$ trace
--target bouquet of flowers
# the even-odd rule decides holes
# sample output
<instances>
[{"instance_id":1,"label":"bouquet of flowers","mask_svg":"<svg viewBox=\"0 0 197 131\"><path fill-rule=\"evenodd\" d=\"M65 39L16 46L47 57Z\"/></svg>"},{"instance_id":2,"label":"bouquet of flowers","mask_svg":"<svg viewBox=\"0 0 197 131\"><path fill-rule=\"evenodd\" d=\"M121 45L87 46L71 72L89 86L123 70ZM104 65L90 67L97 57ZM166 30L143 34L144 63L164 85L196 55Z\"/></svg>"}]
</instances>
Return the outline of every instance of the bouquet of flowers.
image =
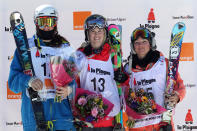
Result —
<instances>
[{"instance_id":1,"label":"bouquet of flowers","mask_svg":"<svg viewBox=\"0 0 197 131\"><path fill-rule=\"evenodd\" d=\"M50 63L51 77L56 86L66 87L65 86L67 85L77 76L78 72L76 65L74 61L74 57L70 56L69 59L64 59L60 56L52 56L50 59ZM61 102L61 97L56 95L55 100L57 102Z\"/></svg>"},{"instance_id":2,"label":"bouquet of flowers","mask_svg":"<svg viewBox=\"0 0 197 131\"><path fill-rule=\"evenodd\" d=\"M127 124L131 129L135 124L135 120L137 119L141 119L149 116L150 115L157 115L162 113L167 110L166 109L159 105L154 101L154 95L150 92L146 92L144 89L140 88L136 88L136 82L134 78L134 88L126 88L125 92L126 108L126 112L129 117L133 119L131 120L129 120L128 119Z\"/></svg>"},{"instance_id":3,"label":"bouquet of flowers","mask_svg":"<svg viewBox=\"0 0 197 131\"><path fill-rule=\"evenodd\" d=\"M133 87L135 88L126 88L125 93L126 107L127 113L129 116L130 114L132 118L136 119L140 119L145 117L150 114L158 114L164 111L165 109L161 106L157 104L156 103L154 100L154 96L151 92L147 92L142 88L137 87L137 84L135 78L133 80Z\"/></svg>"},{"instance_id":4,"label":"bouquet of flowers","mask_svg":"<svg viewBox=\"0 0 197 131\"><path fill-rule=\"evenodd\" d=\"M128 89L128 93L125 98L126 100L126 110L128 115L135 119L140 119L145 117L150 114L160 114L160 113L165 111L165 109L161 106L155 103L157 102L154 101L154 97L152 93L148 93L143 90L144 89L139 89L135 91L130 88Z\"/></svg>"},{"instance_id":5,"label":"bouquet of flowers","mask_svg":"<svg viewBox=\"0 0 197 131\"><path fill-rule=\"evenodd\" d=\"M100 120L109 114L109 113L112 109L114 105L109 101L106 99L102 97L102 95L91 92L87 90L85 90L81 88L77 88L76 90L75 103L74 107L75 109L74 115L80 119L81 121L85 121L88 122L93 123L99 120Z\"/></svg>"},{"instance_id":6,"label":"bouquet of flowers","mask_svg":"<svg viewBox=\"0 0 197 131\"><path fill-rule=\"evenodd\" d=\"M142 89L138 89L136 92L134 91L130 88L129 87L129 91L128 96L126 100L128 106L134 110L136 112L143 115L146 115L157 112L156 104L154 100L154 97L152 93L148 93L146 92Z\"/></svg>"}]
</instances>

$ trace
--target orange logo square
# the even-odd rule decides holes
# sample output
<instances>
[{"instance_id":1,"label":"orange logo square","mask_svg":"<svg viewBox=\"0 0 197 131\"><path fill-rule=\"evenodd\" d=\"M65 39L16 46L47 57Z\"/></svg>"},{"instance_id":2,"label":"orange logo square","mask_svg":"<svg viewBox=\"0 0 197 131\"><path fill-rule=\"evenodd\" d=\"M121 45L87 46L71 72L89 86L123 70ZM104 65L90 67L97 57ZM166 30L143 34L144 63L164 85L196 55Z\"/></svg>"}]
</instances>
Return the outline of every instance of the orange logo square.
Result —
<instances>
[{"instance_id":1,"label":"orange logo square","mask_svg":"<svg viewBox=\"0 0 197 131\"><path fill-rule=\"evenodd\" d=\"M81 11L77 12L73 12L73 29L76 30L83 30L84 28L84 23L87 17L91 15L91 11Z\"/></svg>"},{"instance_id":2,"label":"orange logo square","mask_svg":"<svg viewBox=\"0 0 197 131\"><path fill-rule=\"evenodd\" d=\"M54 89L54 85L51 80L52 79L45 79L44 82L47 90L48 89Z\"/></svg>"},{"instance_id":3,"label":"orange logo square","mask_svg":"<svg viewBox=\"0 0 197 131\"><path fill-rule=\"evenodd\" d=\"M182 43L182 45L180 57L180 61L194 61L194 43L190 42L192 43Z\"/></svg>"},{"instance_id":4,"label":"orange logo square","mask_svg":"<svg viewBox=\"0 0 197 131\"><path fill-rule=\"evenodd\" d=\"M7 99L21 99L21 93L15 93L9 89L8 82L7 83Z\"/></svg>"}]
</instances>

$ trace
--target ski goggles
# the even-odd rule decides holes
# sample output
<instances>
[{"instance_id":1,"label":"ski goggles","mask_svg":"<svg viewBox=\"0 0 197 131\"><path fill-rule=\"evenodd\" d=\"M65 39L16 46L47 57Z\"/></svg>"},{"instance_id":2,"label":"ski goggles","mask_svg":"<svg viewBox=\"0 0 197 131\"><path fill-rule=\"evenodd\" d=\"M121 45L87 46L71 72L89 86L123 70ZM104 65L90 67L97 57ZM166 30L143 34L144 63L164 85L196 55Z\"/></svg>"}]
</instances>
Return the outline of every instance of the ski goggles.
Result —
<instances>
[{"instance_id":1,"label":"ski goggles","mask_svg":"<svg viewBox=\"0 0 197 131\"><path fill-rule=\"evenodd\" d=\"M85 28L86 29L93 29L97 27L100 28L105 28L107 25L106 20L104 18L100 17L98 18L94 19L96 18L90 18L86 21Z\"/></svg>"},{"instance_id":2,"label":"ski goggles","mask_svg":"<svg viewBox=\"0 0 197 131\"><path fill-rule=\"evenodd\" d=\"M139 36L143 38L150 38L151 36L149 35L151 35L149 30L148 30L144 28L137 28L137 29L133 31L131 38L131 41L135 41Z\"/></svg>"},{"instance_id":3,"label":"ski goggles","mask_svg":"<svg viewBox=\"0 0 197 131\"><path fill-rule=\"evenodd\" d=\"M37 17L35 23L38 27L39 26L40 29L44 29L46 27L50 28L54 28L56 26L57 22L57 17L41 16L43 17Z\"/></svg>"}]
</instances>

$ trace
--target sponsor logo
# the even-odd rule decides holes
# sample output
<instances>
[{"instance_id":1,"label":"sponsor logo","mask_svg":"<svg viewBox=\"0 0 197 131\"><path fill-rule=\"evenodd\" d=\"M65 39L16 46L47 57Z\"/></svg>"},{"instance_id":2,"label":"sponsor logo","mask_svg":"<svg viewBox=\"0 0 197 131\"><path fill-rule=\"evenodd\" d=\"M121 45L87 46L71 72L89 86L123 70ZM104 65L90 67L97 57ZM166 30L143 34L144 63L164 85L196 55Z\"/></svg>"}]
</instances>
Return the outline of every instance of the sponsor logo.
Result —
<instances>
[{"instance_id":1,"label":"sponsor logo","mask_svg":"<svg viewBox=\"0 0 197 131\"><path fill-rule=\"evenodd\" d=\"M80 11L78 12L73 12L73 30L83 30L84 28L84 23L87 17L91 15L91 11Z\"/></svg>"},{"instance_id":2,"label":"sponsor logo","mask_svg":"<svg viewBox=\"0 0 197 131\"><path fill-rule=\"evenodd\" d=\"M54 84L53 84L51 79L45 79L44 82L47 90L48 89L54 89Z\"/></svg>"},{"instance_id":3,"label":"sponsor logo","mask_svg":"<svg viewBox=\"0 0 197 131\"><path fill-rule=\"evenodd\" d=\"M182 16L172 16L172 19L194 19L194 16L188 15L184 15L186 16L180 15Z\"/></svg>"},{"instance_id":4,"label":"sponsor logo","mask_svg":"<svg viewBox=\"0 0 197 131\"><path fill-rule=\"evenodd\" d=\"M163 117L160 115L157 115L153 116L149 116L148 118L148 116L142 119L137 119L136 118L135 123L149 121L155 121L157 119L161 119Z\"/></svg>"},{"instance_id":5,"label":"sponsor logo","mask_svg":"<svg viewBox=\"0 0 197 131\"><path fill-rule=\"evenodd\" d=\"M179 130L186 131L192 131L193 129L197 129L197 126L193 125L194 121L193 123L193 118L192 114L191 109L188 109L188 113L187 111L185 119L185 124L183 125L177 125L177 129Z\"/></svg>"},{"instance_id":6,"label":"sponsor logo","mask_svg":"<svg viewBox=\"0 0 197 131\"><path fill-rule=\"evenodd\" d=\"M181 51L180 56L180 61L194 61L194 43L182 43Z\"/></svg>"},{"instance_id":7,"label":"sponsor logo","mask_svg":"<svg viewBox=\"0 0 197 131\"><path fill-rule=\"evenodd\" d=\"M115 18L107 18L105 19L109 22L122 22L126 21L126 18L117 17Z\"/></svg>"},{"instance_id":8,"label":"sponsor logo","mask_svg":"<svg viewBox=\"0 0 197 131\"><path fill-rule=\"evenodd\" d=\"M144 86L145 85L149 85L153 83L153 82L157 82L156 81L155 79L145 80L147 79L143 79L139 81L137 81L137 85L140 86L140 85Z\"/></svg>"},{"instance_id":9,"label":"sponsor logo","mask_svg":"<svg viewBox=\"0 0 197 131\"><path fill-rule=\"evenodd\" d=\"M185 123L187 124L191 123L189 124L193 124L193 118L191 113L191 109L188 109L188 111L185 118Z\"/></svg>"},{"instance_id":10,"label":"sponsor logo","mask_svg":"<svg viewBox=\"0 0 197 131\"><path fill-rule=\"evenodd\" d=\"M5 123L7 127L8 126L22 126L22 121L19 122L15 121L13 122L7 122Z\"/></svg>"},{"instance_id":11,"label":"sponsor logo","mask_svg":"<svg viewBox=\"0 0 197 131\"><path fill-rule=\"evenodd\" d=\"M8 81L7 83L7 99L21 99L21 93L15 93L10 90L8 86Z\"/></svg>"},{"instance_id":12,"label":"sponsor logo","mask_svg":"<svg viewBox=\"0 0 197 131\"><path fill-rule=\"evenodd\" d=\"M140 24L140 27L151 29L152 29L152 30L156 28L160 28L160 25L157 25L145 24L144 25Z\"/></svg>"},{"instance_id":13,"label":"sponsor logo","mask_svg":"<svg viewBox=\"0 0 197 131\"><path fill-rule=\"evenodd\" d=\"M155 16L153 10L153 8L151 8L149 13L148 16L148 23L155 23Z\"/></svg>"},{"instance_id":14,"label":"sponsor logo","mask_svg":"<svg viewBox=\"0 0 197 131\"><path fill-rule=\"evenodd\" d=\"M156 19L155 15L154 10L155 9L151 8L148 14L147 22L149 23L144 24L140 24L140 27L147 28L152 30L158 28L160 28L160 25L156 24L154 23L156 23Z\"/></svg>"},{"instance_id":15,"label":"sponsor logo","mask_svg":"<svg viewBox=\"0 0 197 131\"><path fill-rule=\"evenodd\" d=\"M5 25L5 32L11 32L12 34L12 28L10 27L6 27Z\"/></svg>"},{"instance_id":16,"label":"sponsor logo","mask_svg":"<svg viewBox=\"0 0 197 131\"><path fill-rule=\"evenodd\" d=\"M188 83L189 84L185 84L185 87L190 87L188 88L196 87L196 84L192 84Z\"/></svg>"},{"instance_id":17,"label":"sponsor logo","mask_svg":"<svg viewBox=\"0 0 197 131\"><path fill-rule=\"evenodd\" d=\"M88 71L92 73L95 73L101 75L111 75L111 73L107 71L102 70L101 68L97 68L95 69L90 67L88 63Z\"/></svg>"}]
</instances>

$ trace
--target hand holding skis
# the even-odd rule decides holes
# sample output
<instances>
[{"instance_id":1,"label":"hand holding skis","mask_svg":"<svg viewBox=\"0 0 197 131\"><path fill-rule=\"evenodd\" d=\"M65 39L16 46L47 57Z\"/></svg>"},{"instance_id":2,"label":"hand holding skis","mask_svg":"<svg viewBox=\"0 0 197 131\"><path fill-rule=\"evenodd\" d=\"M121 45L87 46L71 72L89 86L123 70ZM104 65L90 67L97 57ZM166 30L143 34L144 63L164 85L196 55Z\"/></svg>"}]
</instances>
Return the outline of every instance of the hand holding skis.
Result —
<instances>
[{"instance_id":1,"label":"hand holding skis","mask_svg":"<svg viewBox=\"0 0 197 131\"><path fill-rule=\"evenodd\" d=\"M180 99L177 93L173 92L173 94L172 92L170 96L165 95L167 96L165 98L165 103L170 104L171 107L175 107L178 102Z\"/></svg>"},{"instance_id":2,"label":"hand holding skis","mask_svg":"<svg viewBox=\"0 0 197 131\"><path fill-rule=\"evenodd\" d=\"M36 77L32 77L29 82L28 84L30 88L31 87L34 91L37 91L42 90L43 86L43 82L38 78Z\"/></svg>"}]
</instances>

